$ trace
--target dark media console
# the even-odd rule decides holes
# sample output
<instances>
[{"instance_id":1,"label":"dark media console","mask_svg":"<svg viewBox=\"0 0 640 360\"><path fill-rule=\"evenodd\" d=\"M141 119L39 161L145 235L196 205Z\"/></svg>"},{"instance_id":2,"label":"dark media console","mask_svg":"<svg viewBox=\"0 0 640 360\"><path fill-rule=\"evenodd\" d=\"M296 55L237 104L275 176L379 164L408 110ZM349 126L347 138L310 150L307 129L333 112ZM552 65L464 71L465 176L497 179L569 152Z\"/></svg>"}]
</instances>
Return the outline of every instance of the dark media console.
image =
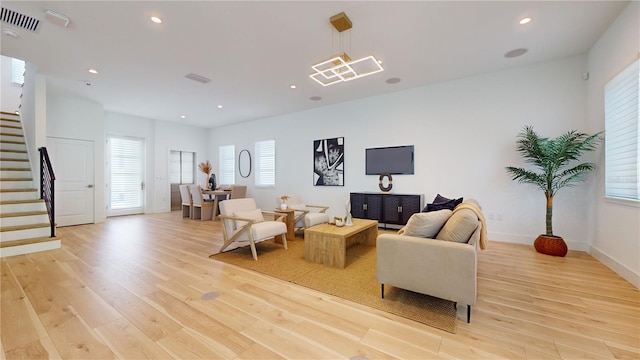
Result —
<instances>
[{"instance_id":1,"label":"dark media console","mask_svg":"<svg viewBox=\"0 0 640 360\"><path fill-rule=\"evenodd\" d=\"M397 194L366 192L359 193L350 193L351 211L352 217L357 218L376 220L382 224L405 225L410 217L415 213L420 212L423 207L423 195L411 194Z\"/></svg>"}]
</instances>

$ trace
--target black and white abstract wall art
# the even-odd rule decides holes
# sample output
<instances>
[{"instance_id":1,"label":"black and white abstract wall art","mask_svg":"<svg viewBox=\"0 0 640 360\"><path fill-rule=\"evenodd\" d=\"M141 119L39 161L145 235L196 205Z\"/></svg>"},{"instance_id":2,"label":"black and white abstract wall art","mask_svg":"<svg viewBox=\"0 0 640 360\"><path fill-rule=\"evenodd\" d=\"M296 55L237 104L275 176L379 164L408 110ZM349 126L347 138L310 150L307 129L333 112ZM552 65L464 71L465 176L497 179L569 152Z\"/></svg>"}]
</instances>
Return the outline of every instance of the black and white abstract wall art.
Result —
<instances>
[{"instance_id":1,"label":"black and white abstract wall art","mask_svg":"<svg viewBox=\"0 0 640 360\"><path fill-rule=\"evenodd\" d=\"M314 159L314 163L313 178L314 186L344 186L344 137L339 137L313 141L314 151L313 155Z\"/></svg>"}]
</instances>

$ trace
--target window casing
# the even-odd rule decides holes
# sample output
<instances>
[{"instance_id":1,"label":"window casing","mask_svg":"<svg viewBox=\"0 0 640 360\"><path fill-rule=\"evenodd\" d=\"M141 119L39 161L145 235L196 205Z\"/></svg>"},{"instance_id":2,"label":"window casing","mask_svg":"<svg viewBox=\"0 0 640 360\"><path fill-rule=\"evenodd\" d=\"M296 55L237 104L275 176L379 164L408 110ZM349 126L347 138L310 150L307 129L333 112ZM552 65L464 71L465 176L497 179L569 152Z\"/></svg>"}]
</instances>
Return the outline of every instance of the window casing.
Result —
<instances>
[{"instance_id":1,"label":"window casing","mask_svg":"<svg viewBox=\"0 0 640 360\"><path fill-rule=\"evenodd\" d=\"M170 177L170 183L175 184L190 184L194 183L195 163L195 152L177 151L172 150L170 153L170 167L169 171Z\"/></svg>"},{"instance_id":2,"label":"window casing","mask_svg":"<svg viewBox=\"0 0 640 360\"><path fill-rule=\"evenodd\" d=\"M265 140L263 141L259 141L255 143L255 152L256 156L255 165L255 186L257 187L268 188L275 187L275 140Z\"/></svg>"},{"instance_id":3,"label":"window casing","mask_svg":"<svg viewBox=\"0 0 640 360\"><path fill-rule=\"evenodd\" d=\"M230 185L235 184L235 145L224 145L219 147L219 172L217 178L217 184Z\"/></svg>"},{"instance_id":4,"label":"window casing","mask_svg":"<svg viewBox=\"0 0 640 360\"><path fill-rule=\"evenodd\" d=\"M640 132L638 103L639 105L640 59L636 61L624 70L605 85L605 196L610 199L627 200L636 202L640 201L640 168L638 155L640 151Z\"/></svg>"},{"instance_id":5,"label":"window casing","mask_svg":"<svg viewBox=\"0 0 640 360\"><path fill-rule=\"evenodd\" d=\"M21 85L25 84L24 83L25 61L19 59L13 58L11 60L11 69L12 73L11 75L13 84Z\"/></svg>"}]
</instances>

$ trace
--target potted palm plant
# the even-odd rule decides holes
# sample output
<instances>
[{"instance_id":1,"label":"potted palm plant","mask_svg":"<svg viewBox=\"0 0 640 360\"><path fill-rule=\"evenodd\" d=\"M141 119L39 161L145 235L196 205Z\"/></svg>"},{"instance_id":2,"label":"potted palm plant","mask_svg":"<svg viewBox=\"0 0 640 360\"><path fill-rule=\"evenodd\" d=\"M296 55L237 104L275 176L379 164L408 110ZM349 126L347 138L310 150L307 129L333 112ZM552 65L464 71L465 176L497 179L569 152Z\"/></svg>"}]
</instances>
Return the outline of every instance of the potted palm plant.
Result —
<instances>
[{"instance_id":1,"label":"potted palm plant","mask_svg":"<svg viewBox=\"0 0 640 360\"><path fill-rule=\"evenodd\" d=\"M602 132L590 135L573 130L565 133L558 137L553 139L542 137L534 131L532 126L526 126L518 136L517 149L527 163L533 165L538 171L515 167L506 167L507 172L511 175L512 180L516 180L520 183L526 183L535 185L544 192L546 199L546 233L539 236L534 242L535 249L540 253L557 256L565 256L567 252L567 246L563 239L553 233L552 219L553 209L553 200L558 190L565 187L572 186L584 180L585 175L594 169L595 165L590 162L576 163L584 152L595 150L598 144L602 139Z\"/></svg>"}]
</instances>

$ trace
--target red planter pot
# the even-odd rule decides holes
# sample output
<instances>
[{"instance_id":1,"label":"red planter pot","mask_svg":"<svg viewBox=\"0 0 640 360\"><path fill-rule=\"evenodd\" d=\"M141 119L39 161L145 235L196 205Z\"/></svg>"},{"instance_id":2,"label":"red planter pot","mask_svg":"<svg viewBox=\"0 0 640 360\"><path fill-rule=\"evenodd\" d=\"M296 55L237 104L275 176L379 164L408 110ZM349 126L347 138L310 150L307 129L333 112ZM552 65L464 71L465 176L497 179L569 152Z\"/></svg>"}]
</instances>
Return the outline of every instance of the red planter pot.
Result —
<instances>
[{"instance_id":1,"label":"red planter pot","mask_svg":"<svg viewBox=\"0 0 640 360\"><path fill-rule=\"evenodd\" d=\"M548 255L564 257L568 253L568 248L565 242L562 237L557 236L543 235L538 236L534 242L534 246L537 252Z\"/></svg>"}]
</instances>

